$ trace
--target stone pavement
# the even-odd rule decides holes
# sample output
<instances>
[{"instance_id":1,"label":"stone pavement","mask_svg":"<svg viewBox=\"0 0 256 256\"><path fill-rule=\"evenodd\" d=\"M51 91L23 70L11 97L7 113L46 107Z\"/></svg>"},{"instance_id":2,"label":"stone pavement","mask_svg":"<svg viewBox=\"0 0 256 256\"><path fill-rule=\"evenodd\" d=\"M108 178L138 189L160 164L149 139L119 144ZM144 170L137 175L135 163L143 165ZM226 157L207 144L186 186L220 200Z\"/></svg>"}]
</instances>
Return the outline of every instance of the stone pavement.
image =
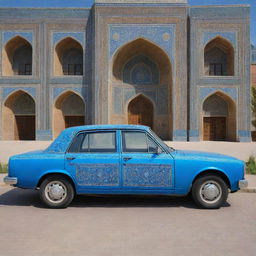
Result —
<instances>
[{"instance_id":1,"label":"stone pavement","mask_svg":"<svg viewBox=\"0 0 256 256\"><path fill-rule=\"evenodd\" d=\"M245 177L248 181L249 185L247 186L249 187L240 191L243 192L256 193L256 175L247 175L249 174L245 175ZM0 174L0 186L6 186L3 181L3 178L8 174Z\"/></svg>"}]
</instances>

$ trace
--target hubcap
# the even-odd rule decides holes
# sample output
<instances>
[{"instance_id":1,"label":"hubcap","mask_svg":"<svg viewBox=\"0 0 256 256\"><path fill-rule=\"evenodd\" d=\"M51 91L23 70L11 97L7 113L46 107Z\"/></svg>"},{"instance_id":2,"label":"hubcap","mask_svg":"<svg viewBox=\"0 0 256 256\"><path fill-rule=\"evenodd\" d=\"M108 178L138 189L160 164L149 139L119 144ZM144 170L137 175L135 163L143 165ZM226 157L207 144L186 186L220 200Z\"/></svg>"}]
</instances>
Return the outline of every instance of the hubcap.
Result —
<instances>
[{"instance_id":1,"label":"hubcap","mask_svg":"<svg viewBox=\"0 0 256 256\"><path fill-rule=\"evenodd\" d=\"M207 202L208 203L214 203L218 201L221 198L222 192L220 185L216 182L212 180L210 181L208 181L202 184L200 191L200 195L203 201Z\"/></svg>"},{"instance_id":2,"label":"hubcap","mask_svg":"<svg viewBox=\"0 0 256 256\"><path fill-rule=\"evenodd\" d=\"M62 182L58 181L53 181L49 183L48 183L45 189L45 195L47 199L53 203L60 203L65 199L67 195L67 191L66 187Z\"/></svg>"}]
</instances>

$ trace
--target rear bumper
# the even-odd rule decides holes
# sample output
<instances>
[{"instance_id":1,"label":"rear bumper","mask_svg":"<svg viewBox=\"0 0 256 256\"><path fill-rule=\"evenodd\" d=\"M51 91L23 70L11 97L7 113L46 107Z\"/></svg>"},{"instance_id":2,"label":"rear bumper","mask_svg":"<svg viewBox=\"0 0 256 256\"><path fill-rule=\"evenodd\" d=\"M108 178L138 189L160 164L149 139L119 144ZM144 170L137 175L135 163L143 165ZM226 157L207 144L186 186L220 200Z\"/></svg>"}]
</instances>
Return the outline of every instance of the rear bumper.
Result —
<instances>
[{"instance_id":1,"label":"rear bumper","mask_svg":"<svg viewBox=\"0 0 256 256\"><path fill-rule=\"evenodd\" d=\"M239 180L239 189L243 189L248 187L248 181L244 179L243 180Z\"/></svg>"},{"instance_id":2,"label":"rear bumper","mask_svg":"<svg viewBox=\"0 0 256 256\"><path fill-rule=\"evenodd\" d=\"M5 176L7 177L3 177L5 178L3 179L5 184L10 185L16 185L18 181L17 177L13 177Z\"/></svg>"}]
</instances>

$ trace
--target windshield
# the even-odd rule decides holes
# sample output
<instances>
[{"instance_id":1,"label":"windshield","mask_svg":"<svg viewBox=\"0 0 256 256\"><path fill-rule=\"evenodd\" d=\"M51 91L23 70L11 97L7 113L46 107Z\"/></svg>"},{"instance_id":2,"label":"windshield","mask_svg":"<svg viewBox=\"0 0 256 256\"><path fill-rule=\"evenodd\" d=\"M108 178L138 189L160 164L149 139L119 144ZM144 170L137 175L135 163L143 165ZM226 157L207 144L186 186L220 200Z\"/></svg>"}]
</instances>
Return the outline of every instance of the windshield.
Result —
<instances>
[{"instance_id":1,"label":"windshield","mask_svg":"<svg viewBox=\"0 0 256 256\"><path fill-rule=\"evenodd\" d=\"M150 132L162 146L168 150L175 151L175 149L169 146L160 138L159 137L155 132L150 129Z\"/></svg>"}]
</instances>

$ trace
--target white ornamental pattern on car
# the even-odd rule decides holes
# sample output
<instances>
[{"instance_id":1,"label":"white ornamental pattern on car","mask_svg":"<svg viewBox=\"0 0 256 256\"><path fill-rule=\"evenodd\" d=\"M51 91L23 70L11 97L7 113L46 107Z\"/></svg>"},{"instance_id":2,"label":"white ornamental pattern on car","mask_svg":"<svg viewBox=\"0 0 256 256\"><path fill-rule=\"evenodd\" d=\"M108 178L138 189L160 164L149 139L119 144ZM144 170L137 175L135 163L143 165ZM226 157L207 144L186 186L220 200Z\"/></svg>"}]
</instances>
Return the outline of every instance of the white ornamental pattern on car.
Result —
<instances>
[{"instance_id":1,"label":"white ornamental pattern on car","mask_svg":"<svg viewBox=\"0 0 256 256\"><path fill-rule=\"evenodd\" d=\"M78 185L83 186L119 186L119 164L76 164L76 177Z\"/></svg>"},{"instance_id":2,"label":"white ornamental pattern on car","mask_svg":"<svg viewBox=\"0 0 256 256\"><path fill-rule=\"evenodd\" d=\"M171 187L172 185L171 174L171 169L172 169L171 165L151 164L128 164L123 168L124 182L124 186L135 186L139 187L143 186L148 187Z\"/></svg>"}]
</instances>

